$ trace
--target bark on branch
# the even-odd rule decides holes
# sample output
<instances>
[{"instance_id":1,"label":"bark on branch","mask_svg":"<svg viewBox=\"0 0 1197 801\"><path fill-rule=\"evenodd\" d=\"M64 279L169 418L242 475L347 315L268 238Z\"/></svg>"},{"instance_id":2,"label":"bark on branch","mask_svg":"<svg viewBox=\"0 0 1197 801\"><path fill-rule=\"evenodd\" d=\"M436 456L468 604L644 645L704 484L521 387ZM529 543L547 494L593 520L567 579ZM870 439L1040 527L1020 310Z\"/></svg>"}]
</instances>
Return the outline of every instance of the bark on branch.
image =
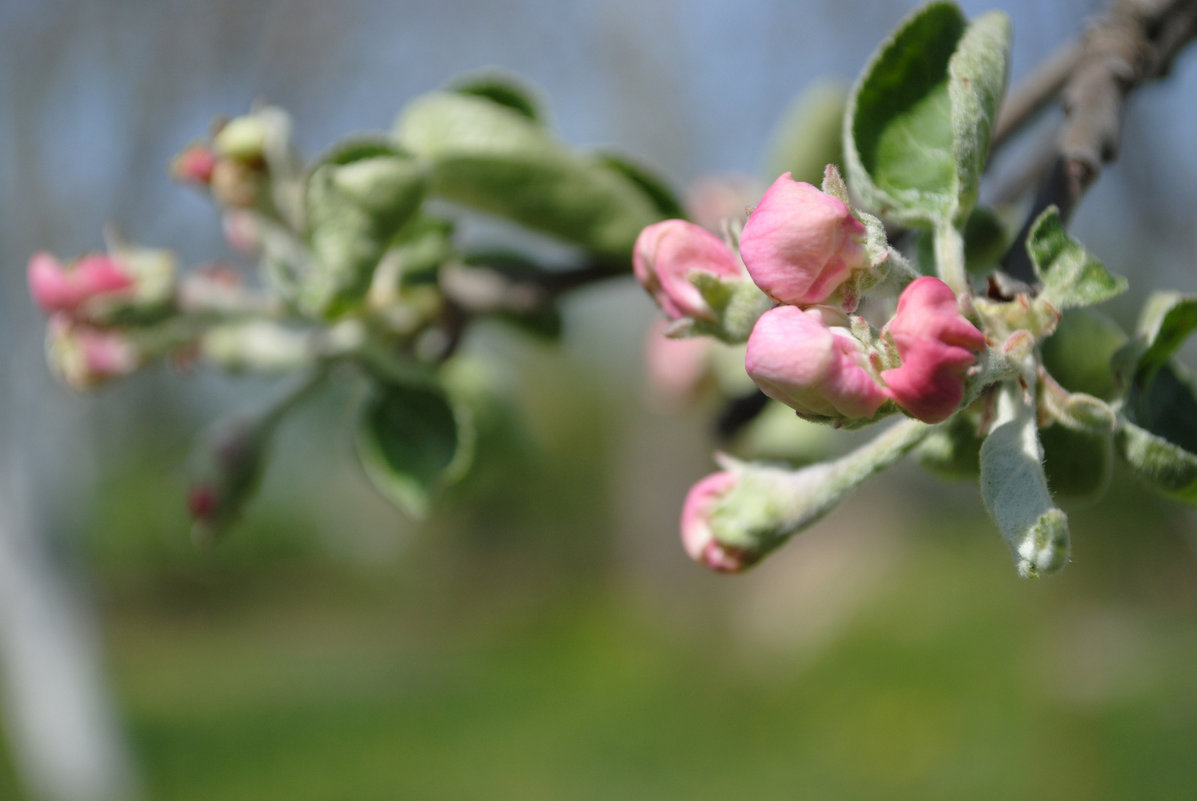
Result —
<instances>
[{"instance_id":1,"label":"bark on branch","mask_svg":"<svg viewBox=\"0 0 1197 801\"><path fill-rule=\"evenodd\" d=\"M1015 106L998 125L999 135L1004 138L1058 91L1065 114L1057 142L1056 153L1022 231L1003 261L1003 268L1014 277L1030 282L1034 275L1023 243L1032 221L1047 207L1055 204L1066 222L1087 190L1099 176L1104 165L1116 159L1119 150L1126 99L1137 87L1165 76L1178 53L1197 35L1197 0L1116 0L1107 15L1092 24L1080 43L1069 47L1033 76L1027 93L1014 92ZM1062 66L1071 67L1065 79Z\"/></svg>"}]
</instances>

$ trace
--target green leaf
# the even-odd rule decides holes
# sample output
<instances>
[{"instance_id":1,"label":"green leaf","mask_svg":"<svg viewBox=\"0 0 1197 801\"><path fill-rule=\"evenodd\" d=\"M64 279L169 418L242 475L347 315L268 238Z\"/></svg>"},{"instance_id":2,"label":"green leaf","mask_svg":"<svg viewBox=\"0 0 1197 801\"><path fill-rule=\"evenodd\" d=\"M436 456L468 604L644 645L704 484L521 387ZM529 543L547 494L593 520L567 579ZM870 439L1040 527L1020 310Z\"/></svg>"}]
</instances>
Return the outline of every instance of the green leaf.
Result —
<instances>
[{"instance_id":1,"label":"green leaf","mask_svg":"<svg viewBox=\"0 0 1197 801\"><path fill-rule=\"evenodd\" d=\"M1136 472L1154 488L1170 497L1197 504L1197 390L1192 377L1179 365L1171 361L1171 357L1197 325L1197 299L1170 294L1156 294L1148 302L1138 336L1113 357L1127 388L1116 442L1120 454Z\"/></svg>"},{"instance_id":2,"label":"green leaf","mask_svg":"<svg viewBox=\"0 0 1197 801\"><path fill-rule=\"evenodd\" d=\"M1172 498L1190 503L1197 503L1197 455L1125 419L1116 433L1116 443L1119 453L1141 478L1158 491Z\"/></svg>"},{"instance_id":3,"label":"green leaf","mask_svg":"<svg viewBox=\"0 0 1197 801\"><path fill-rule=\"evenodd\" d=\"M687 214L681 202L661 177L648 168L621 154L603 152L595 155L603 165L626 178L637 186L653 203L658 213L664 218L686 218Z\"/></svg>"},{"instance_id":4,"label":"green leaf","mask_svg":"<svg viewBox=\"0 0 1197 801\"><path fill-rule=\"evenodd\" d=\"M1044 365L1055 380L1070 391L1086 393L1099 398L1110 399L1118 392L1118 384L1114 377L1112 362L1114 356L1127 340L1127 336L1115 322L1097 310L1082 307L1070 309L1063 314L1054 333L1042 342L1040 347Z\"/></svg>"},{"instance_id":5,"label":"green leaf","mask_svg":"<svg viewBox=\"0 0 1197 801\"><path fill-rule=\"evenodd\" d=\"M1044 452L1044 469L1048 484L1053 494L1086 500L1095 500L1103 494L1108 486L1112 471L1112 439L1108 431L1104 436L1076 430L1062 425L1054 425L1039 429L1039 436Z\"/></svg>"},{"instance_id":6,"label":"green leaf","mask_svg":"<svg viewBox=\"0 0 1197 801\"><path fill-rule=\"evenodd\" d=\"M1048 207L1034 222L1027 238L1027 249L1037 275L1044 286L1038 297L1061 311L1067 308L1093 305L1115 297L1127 289L1127 279L1109 274L1102 264L1088 253L1081 244L1067 233L1055 207Z\"/></svg>"},{"instance_id":7,"label":"green leaf","mask_svg":"<svg viewBox=\"0 0 1197 801\"><path fill-rule=\"evenodd\" d=\"M1024 577L1034 577L1059 570L1068 560L1069 538L1067 518L1055 505L1049 491L1042 461L1043 453L1033 406L1022 398L1022 388L1012 384L1003 384L998 394L995 424L983 442L980 452L980 483L983 502L1013 553L1017 570Z\"/></svg>"},{"instance_id":8,"label":"green leaf","mask_svg":"<svg viewBox=\"0 0 1197 801\"><path fill-rule=\"evenodd\" d=\"M998 12L981 16L970 26L954 3L936 2L924 6L910 15L877 51L854 88L845 121L844 144L846 166L853 189L869 207L884 218L906 226L927 227L962 221L974 204L981 170L987 154L990 134L1006 81L1010 32L1008 19Z\"/></svg>"},{"instance_id":9,"label":"green leaf","mask_svg":"<svg viewBox=\"0 0 1197 801\"><path fill-rule=\"evenodd\" d=\"M973 276L984 276L992 272L1009 245L1010 236L1003 223L994 210L986 206L974 206L960 231L964 241L965 270ZM934 231L921 231L916 241L914 255L921 273L931 275L938 274L935 254Z\"/></svg>"},{"instance_id":10,"label":"green leaf","mask_svg":"<svg viewBox=\"0 0 1197 801\"><path fill-rule=\"evenodd\" d=\"M506 106L483 97L441 92L418 98L403 111L396 125L396 137L403 147L433 163L433 191L441 197L517 223L617 260L621 264L628 262L635 239L644 227L663 218L656 201L636 181L592 158L566 148L530 119Z\"/></svg>"},{"instance_id":11,"label":"green leaf","mask_svg":"<svg viewBox=\"0 0 1197 801\"><path fill-rule=\"evenodd\" d=\"M356 441L359 458L370 480L383 495L416 518L425 517L436 492L465 473L472 455L472 435L446 394L438 387L431 385L380 383L361 409Z\"/></svg>"},{"instance_id":12,"label":"green leaf","mask_svg":"<svg viewBox=\"0 0 1197 801\"><path fill-rule=\"evenodd\" d=\"M786 172L790 172L795 180L818 184L822 178L826 165L843 163L843 123L848 97L847 89L838 83L817 83L804 91L796 98L777 125L770 139L765 173L771 180Z\"/></svg>"},{"instance_id":13,"label":"green leaf","mask_svg":"<svg viewBox=\"0 0 1197 801\"><path fill-rule=\"evenodd\" d=\"M1172 293L1157 293L1148 300L1139 327L1140 335L1137 341L1128 346L1134 357L1134 368L1131 374L1133 384L1141 389L1149 383L1157 370L1168 363L1172 356L1197 326L1197 297L1187 297ZM1120 360L1126 358L1126 354L1120 354Z\"/></svg>"},{"instance_id":14,"label":"green leaf","mask_svg":"<svg viewBox=\"0 0 1197 801\"><path fill-rule=\"evenodd\" d=\"M979 190L980 180L988 155L990 138L1007 84L1011 37L1011 24L1008 16L1001 12L989 12L975 19L962 37L949 63L949 90L953 147L958 182L953 219L962 220L974 206Z\"/></svg>"},{"instance_id":15,"label":"green leaf","mask_svg":"<svg viewBox=\"0 0 1197 801\"><path fill-rule=\"evenodd\" d=\"M920 464L927 470L944 479L976 478L980 470L980 451L982 440L977 433L977 424L965 414L958 414L932 432L918 447L914 453Z\"/></svg>"},{"instance_id":16,"label":"green leaf","mask_svg":"<svg viewBox=\"0 0 1197 801\"><path fill-rule=\"evenodd\" d=\"M1128 395L1124 408L1126 415L1132 422L1186 450L1197 454L1197 394L1194 390L1193 380L1178 364L1166 364L1156 369L1151 381L1141 388L1135 386Z\"/></svg>"},{"instance_id":17,"label":"green leaf","mask_svg":"<svg viewBox=\"0 0 1197 801\"><path fill-rule=\"evenodd\" d=\"M450 86L451 90L462 94L479 96L511 109L530 120L539 123L543 121L539 103L531 89L514 77L500 72L485 72L464 77Z\"/></svg>"},{"instance_id":18,"label":"green leaf","mask_svg":"<svg viewBox=\"0 0 1197 801\"><path fill-rule=\"evenodd\" d=\"M299 282L299 302L307 311L334 317L350 308L366 294L378 264L393 239L420 207L426 186L426 166L386 144L374 142L356 142L335 151L313 170L308 180L306 199L309 241L313 263Z\"/></svg>"}]
</instances>

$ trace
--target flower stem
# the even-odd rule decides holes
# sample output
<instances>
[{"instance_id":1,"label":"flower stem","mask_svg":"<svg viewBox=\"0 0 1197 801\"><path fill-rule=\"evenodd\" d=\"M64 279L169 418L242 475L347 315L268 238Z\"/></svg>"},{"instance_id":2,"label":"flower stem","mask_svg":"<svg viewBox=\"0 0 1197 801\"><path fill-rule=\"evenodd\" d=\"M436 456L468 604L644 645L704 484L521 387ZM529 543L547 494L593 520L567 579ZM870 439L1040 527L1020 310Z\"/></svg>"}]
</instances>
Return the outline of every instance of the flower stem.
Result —
<instances>
[{"instance_id":1,"label":"flower stem","mask_svg":"<svg viewBox=\"0 0 1197 801\"><path fill-rule=\"evenodd\" d=\"M968 291L969 285L965 268L964 251L964 241L959 231L950 223L945 222L937 226L934 233L934 249L937 271L941 279L958 295Z\"/></svg>"}]
</instances>

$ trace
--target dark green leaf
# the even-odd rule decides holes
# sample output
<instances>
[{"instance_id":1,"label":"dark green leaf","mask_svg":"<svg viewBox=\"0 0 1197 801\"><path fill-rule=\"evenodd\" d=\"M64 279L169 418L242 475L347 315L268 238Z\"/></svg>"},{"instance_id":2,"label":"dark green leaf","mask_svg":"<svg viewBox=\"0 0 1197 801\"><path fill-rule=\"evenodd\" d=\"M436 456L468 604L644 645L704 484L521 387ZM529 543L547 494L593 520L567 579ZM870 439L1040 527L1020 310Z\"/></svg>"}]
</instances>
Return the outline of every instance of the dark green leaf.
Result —
<instances>
[{"instance_id":1,"label":"dark green leaf","mask_svg":"<svg viewBox=\"0 0 1197 801\"><path fill-rule=\"evenodd\" d=\"M681 202L661 177L646 167L620 154L602 153L596 155L601 163L632 182L652 201L660 215L665 218L685 218L687 215Z\"/></svg>"},{"instance_id":2,"label":"dark green leaf","mask_svg":"<svg viewBox=\"0 0 1197 801\"><path fill-rule=\"evenodd\" d=\"M1191 377L1184 374L1176 364L1165 364L1157 369L1152 379L1145 387L1132 389L1126 400L1126 411L1128 418L1138 425L1193 453L1197 453L1197 402Z\"/></svg>"},{"instance_id":3,"label":"dark green leaf","mask_svg":"<svg viewBox=\"0 0 1197 801\"><path fill-rule=\"evenodd\" d=\"M966 25L964 17L952 3L933 3L918 10L879 48L854 89L847 113L844 148L849 181L868 207L887 219L913 226L930 226L951 216L957 182L951 123L951 103L948 92L948 64Z\"/></svg>"},{"instance_id":4,"label":"dark green leaf","mask_svg":"<svg viewBox=\"0 0 1197 801\"><path fill-rule=\"evenodd\" d=\"M1150 382L1156 370L1168 363L1174 353L1197 326L1197 298L1161 292L1150 299L1145 310L1144 319L1140 326L1140 338L1128 347L1128 353L1119 355L1121 360L1133 357L1134 368L1130 372L1135 386L1141 388Z\"/></svg>"},{"instance_id":5,"label":"dark green leaf","mask_svg":"<svg viewBox=\"0 0 1197 801\"><path fill-rule=\"evenodd\" d=\"M663 218L655 203L637 183L593 159L569 150L524 116L487 98L450 93L435 93L413 101L397 121L397 138L404 147L433 163L433 191L446 199L502 217L622 262L628 262L636 236L646 226Z\"/></svg>"},{"instance_id":6,"label":"dark green leaf","mask_svg":"<svg viewBox=\"0 0 1197 801\"><path fill-rule=\"evenodd\" d=\"M947 424L936 429L915 449L915 456L923 467L939 477L947 479L976 478L980 472L980 452L982 440L977 433L977 424L965 414L954 415Z\"/></svg>"},{"instance_id":7,"label":"dark green leaf","mask_svg":"<svg viewBox=\"0 0 1197 801\"><path fill-rule=\"evenodd\" d=\"M1044 451L1044 468L1049 488L1053 494L1082 499L1095 499L1103 494L1108 485L1112 469L1112 447L1109 433L1103 436L1071 429L1061 425L1054 425L1039 429L1040 440Z\"/></svg>"},{"instance_id":8,"label":"dark green leaf","mask_svg":"<svg viewBox=\"0 0 1197 801\"><path fill-rule=\"evenodd\" d=\"M845 125L845 159L850 182L864 202L883 217L906 226L931 227L962 220L974 204L981 171L987 155L989 138L1006 81L1010 31L1008 19L1000 13L986 14L970 25L953 3L935 2L924 6L908 17L888 40L881 45L854 88Z\"/></svg>"},{"instance_id":9,"label":"dark green leaf","mask_svg":"<svg viewBox=\"0 0 1197 801\"><path fill-rule=\"evenodd\" d=\"M1139 475L1157 489L1172 497L1197 504L1197 395L1192 377L1169 358L1197 325L1197 299L1171 295L1156 295L1149 304L1139 338L1125 346L1115 357L1123 377L1128 376L1124 406L1125 419L1121 423L1118 440L1120 453Z\"/></svg>"},{"instance_id":10,"label":"dark green leaf","mask_svg":"<svg viewBox=\"0 0 1197 801\"><path fill-rule=\"evenodd\" d=\"M426 167L384 143L353 143L331 155L312 172L308 180L306 202L312 265L300 281L299 300L309 312L335 316L351 307L363 297L370 285L376 267L393 239L419 208L425 192Z\"/></svg>"},{"instance_id":11,"label":"dark green leaf","mask_svg":"<svg viewBox=\"0 0 1197 801\"><path fill-rule=\"evenodd\" d=\"M444 486L459 477L468 463L471 440L449 399L440 388L429 385L380 383L361 410L357 432L357 451L366 473L377 488L390 500L415 517L424 517L436 493Z\"/></svg>"},{"instance_id":12,"label":"dark green leaf","mask_svg":"<svg viewBox=\"0 0 1197 801\"><path fill-rule=\"evenodd\" d=\"M1044 211L1034 223L1027 237L1027 249L1037 274L1044 287L1039 297L1059 310L1079 306L1088 306L1111 299L1127 289L1127 279L1109 274L1102 264L1088 253L1081 244L1067 233L1054 206Z\"/></svg>"},{"instance_id":13,"label":"dark green leaf","mask_svg":"<svg viewBox=\"0 0 1197 801\"><path fill-rule=\"evenodd\" d=\"M1112 358L1127 340L1126 335L1115 322L1092 308L1073 308L1063 314L1054 333L1042 342L1041 351L1044 365L1053 378L1069 391L1086 393L1099 398L1110 399L1118 392L1118 385L1113 373Z\"/></svg>"},{"instance_id":14,"label":"dark green leaf","mask_svg":"<svg viewBox=\"0 0 1197 801\"><path fill-rule=\"evenodd\" d=\"M462 94L480 96L511 109L534 122L542 122L542 115L537 101L531 89L524 85L515 77L496 72L491 72L468 76L450 85L451 90Z\"/></svg>"}]
</instances>

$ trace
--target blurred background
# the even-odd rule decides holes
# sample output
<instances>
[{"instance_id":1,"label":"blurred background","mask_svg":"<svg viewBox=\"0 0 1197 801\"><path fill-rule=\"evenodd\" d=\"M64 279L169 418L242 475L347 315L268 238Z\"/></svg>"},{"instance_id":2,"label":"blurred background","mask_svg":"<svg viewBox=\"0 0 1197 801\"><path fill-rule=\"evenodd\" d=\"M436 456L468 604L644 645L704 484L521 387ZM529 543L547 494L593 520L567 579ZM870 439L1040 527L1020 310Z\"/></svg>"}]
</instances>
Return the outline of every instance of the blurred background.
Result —
<instances>
[{"instance_id":1,"label":"blurred background","mask_svg":"<svg viewBox=\"0 0 1197 801\"><path fill-rule=\"evenodd\" d=\"M583 146L612 146L654 164L678 188L712 172L761 173L769 135L791 100L816 78L851 81L877 43L915 3L627 0L590 4L537 0L416 2L11 0L0 6L0 666L4 682L0 797L72 799L607 799L611 798L1060 799L1181 798L1197 784L1197 515L1151 497L1120 472L1103 501L1072 508L1074 561L1062 574L1036 583L1019 580L972 484L944 485L904 462L746 577L717 577L689 563L677 543L677 515L687 486L710 470L712 402L665 415L646 405L640 350L654 308L630 280L593 288L569 300L565 341L556 348L493 326L473 331L465 351L493 357L512 393L508 438L490 445L474 487L428 522L417 526L374 494L353 460L349 431L357 388L348 380L305 405L286 426L259 496L232 537L210 549L191 545L183 502L186 450L202 425L270 390L269 382L159 369L82 397L56 385L42 362L43 322L24 289L25 262L36 249L67 256L102 247L101 228L112 221L134 241L178 250L185 265L229 257L212 207L166 177L168 159L221 115L238 115L262 97L292 113L299 144L310 155L350 133L387 130L403 103L469 70L497 65L538 87L561 138ZM1133 97L1121 157L1082 204L1072 230L1114 272L1131 276L1132 293L1107 309L1128 327L1148 288L1197 292L1197 154L1193 150L1197 55L1181 56L1170 79ZM1013 82L1081 30L1102 2L1005 2L1014 24ZM967 0L970 17L994 5Z\"/></svg>"}]
</instances>

